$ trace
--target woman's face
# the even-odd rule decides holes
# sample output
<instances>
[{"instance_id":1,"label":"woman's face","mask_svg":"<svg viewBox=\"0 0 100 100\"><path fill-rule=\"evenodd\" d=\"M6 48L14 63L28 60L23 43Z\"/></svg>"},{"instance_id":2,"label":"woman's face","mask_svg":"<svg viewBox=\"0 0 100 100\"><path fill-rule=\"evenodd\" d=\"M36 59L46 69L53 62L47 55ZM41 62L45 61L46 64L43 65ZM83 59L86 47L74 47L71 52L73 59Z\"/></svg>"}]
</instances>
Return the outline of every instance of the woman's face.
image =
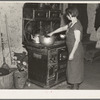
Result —
<instances>
[{"instance_id":1,"label":"woman's face","mask_svg":"<svg viewBox=\"0 0 100 100\"><path fill-rule=\"evenodd\" d=\"M72 18L71 14L68 14L66 17L70 20L72 20Z\"/></svg>"}]
</instances>

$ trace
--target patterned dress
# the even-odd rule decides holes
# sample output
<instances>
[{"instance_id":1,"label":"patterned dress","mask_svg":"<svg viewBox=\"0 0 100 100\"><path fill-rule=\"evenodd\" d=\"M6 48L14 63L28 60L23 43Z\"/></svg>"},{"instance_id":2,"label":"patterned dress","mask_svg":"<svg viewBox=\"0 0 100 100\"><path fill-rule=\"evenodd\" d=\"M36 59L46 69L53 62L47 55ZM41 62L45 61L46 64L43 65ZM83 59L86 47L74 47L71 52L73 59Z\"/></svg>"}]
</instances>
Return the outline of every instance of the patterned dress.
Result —
<instances>
[{"instance_id":1,"label":"patterned dress","mask_svg":"<svg viewBox=\"0 0 100 100\"><path fill-rule=\"evenodd\" d=\"M81 42L80 40L78 47L75 52L74 57L74 59L73 60L69 60L68 62L67 71L67 79L68 83L74 84L77 83L81 83L83 81L84 77L84 52L83 47ZM69 54L70 54L73 48L75 41L74 29L75 30L79 30L81 33L81 40L82 38L82 33L83 29L81 24L79 20L71 27L69 27L69 29L66 33L66 42L68 49Z\"/></svg>"}]
</instances>

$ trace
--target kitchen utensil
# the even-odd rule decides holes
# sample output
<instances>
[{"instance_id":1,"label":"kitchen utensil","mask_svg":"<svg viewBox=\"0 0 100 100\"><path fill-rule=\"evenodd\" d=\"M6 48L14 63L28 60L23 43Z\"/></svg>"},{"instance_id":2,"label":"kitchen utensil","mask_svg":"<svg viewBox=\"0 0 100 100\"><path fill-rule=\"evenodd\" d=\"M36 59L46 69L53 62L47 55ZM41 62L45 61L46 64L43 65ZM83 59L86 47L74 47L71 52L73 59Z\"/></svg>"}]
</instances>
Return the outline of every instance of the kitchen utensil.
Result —
<instances>
[{"instance_id":1,"label":"kitchen utensil","mask_svg":"<svg viewBox=\"0 0 100 100\"><path fill-rule=\"evenodd\" d=\"M39 38L40 43L44 45L45 46L49 46L53 45L55 41L55 37L53 36L48 36L40 35Z\"/></svg>"},{"instance_id":2,"label":"kitchen utensil","mask_svg":"<svg viewBox=\"0 0 100 100\"><path fill-rule=\"evenodd\" d=\"M9 71L9 67L5 60L4 51L4 43L3 38L3 34L1 32L1 37L2 49L3 61L2 68L8 69Z\"/></svg>"},{"instance_id":3,"label":"kitchen utensil","mask_svg":"<svg viewBox=\"0 0 100 100\"><path fill-rule=\"evenodd\" d=\"M9 50L11 63L11 65L13 61L12 60L11 54L10 41L9 37L8 28L7 16L5 14L5 20L6 28L7 38Z\"/></svg>"}]
</instances>

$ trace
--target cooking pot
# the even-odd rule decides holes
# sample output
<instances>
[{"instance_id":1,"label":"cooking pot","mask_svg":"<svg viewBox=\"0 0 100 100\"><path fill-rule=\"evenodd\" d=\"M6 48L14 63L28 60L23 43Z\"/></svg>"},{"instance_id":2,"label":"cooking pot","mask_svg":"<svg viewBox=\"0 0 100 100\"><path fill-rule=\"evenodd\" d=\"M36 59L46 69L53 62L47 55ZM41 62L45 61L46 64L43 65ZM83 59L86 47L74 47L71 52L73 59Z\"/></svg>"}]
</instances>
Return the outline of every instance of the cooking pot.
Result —
<instances>
[{"instance_id":1,"label":"cooking pot","mask_svg":"<svg viewBox=\"0 0 100 100\"><path fill-rule=\"evenodd\" d=\"M66 37L66 35L64 34L60 34L60 38L63 39L67 38Z\"/></svg>"},{"instance_id":2,"label":"cooking pot","mask_svg":"<svg viewBox=\"0 0 100 100\"><path fill-rule=\"evenodd\" d=\"M45 46L49 46L53 45L55 41L55 37L53 36L48 36L40 35L39 38L40 43L44 45Z\"/></svg>"}]
</instances>

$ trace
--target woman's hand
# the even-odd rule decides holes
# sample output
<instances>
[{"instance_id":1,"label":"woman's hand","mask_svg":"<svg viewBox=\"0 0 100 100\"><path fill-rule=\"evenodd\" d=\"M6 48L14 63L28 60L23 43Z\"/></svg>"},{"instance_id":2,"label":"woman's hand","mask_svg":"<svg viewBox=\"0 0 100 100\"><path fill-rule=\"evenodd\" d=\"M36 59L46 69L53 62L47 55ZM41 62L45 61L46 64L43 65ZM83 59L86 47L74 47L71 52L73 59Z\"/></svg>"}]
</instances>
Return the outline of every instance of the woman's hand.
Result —
<instances>
[{"instance_id":1,"label":"woman's hand","mask_svg":"<svg viewBox=\"0 0 100 100\"><path fill-rule=\"evenodd\" d=\"M69 55L69 60L73 60L74 59L74 55L72 54Z\"/></svg>"},{"instance_id":2,"label":"woman's hand","mask_svg":"<svg viewBox=\"0 0 100 100\"><path fill-rule=\"evenodd\" d=\"M48 34L46 35L48 36L52 36L54 34L50 33Z\"/></svg>"}]
</instances>

